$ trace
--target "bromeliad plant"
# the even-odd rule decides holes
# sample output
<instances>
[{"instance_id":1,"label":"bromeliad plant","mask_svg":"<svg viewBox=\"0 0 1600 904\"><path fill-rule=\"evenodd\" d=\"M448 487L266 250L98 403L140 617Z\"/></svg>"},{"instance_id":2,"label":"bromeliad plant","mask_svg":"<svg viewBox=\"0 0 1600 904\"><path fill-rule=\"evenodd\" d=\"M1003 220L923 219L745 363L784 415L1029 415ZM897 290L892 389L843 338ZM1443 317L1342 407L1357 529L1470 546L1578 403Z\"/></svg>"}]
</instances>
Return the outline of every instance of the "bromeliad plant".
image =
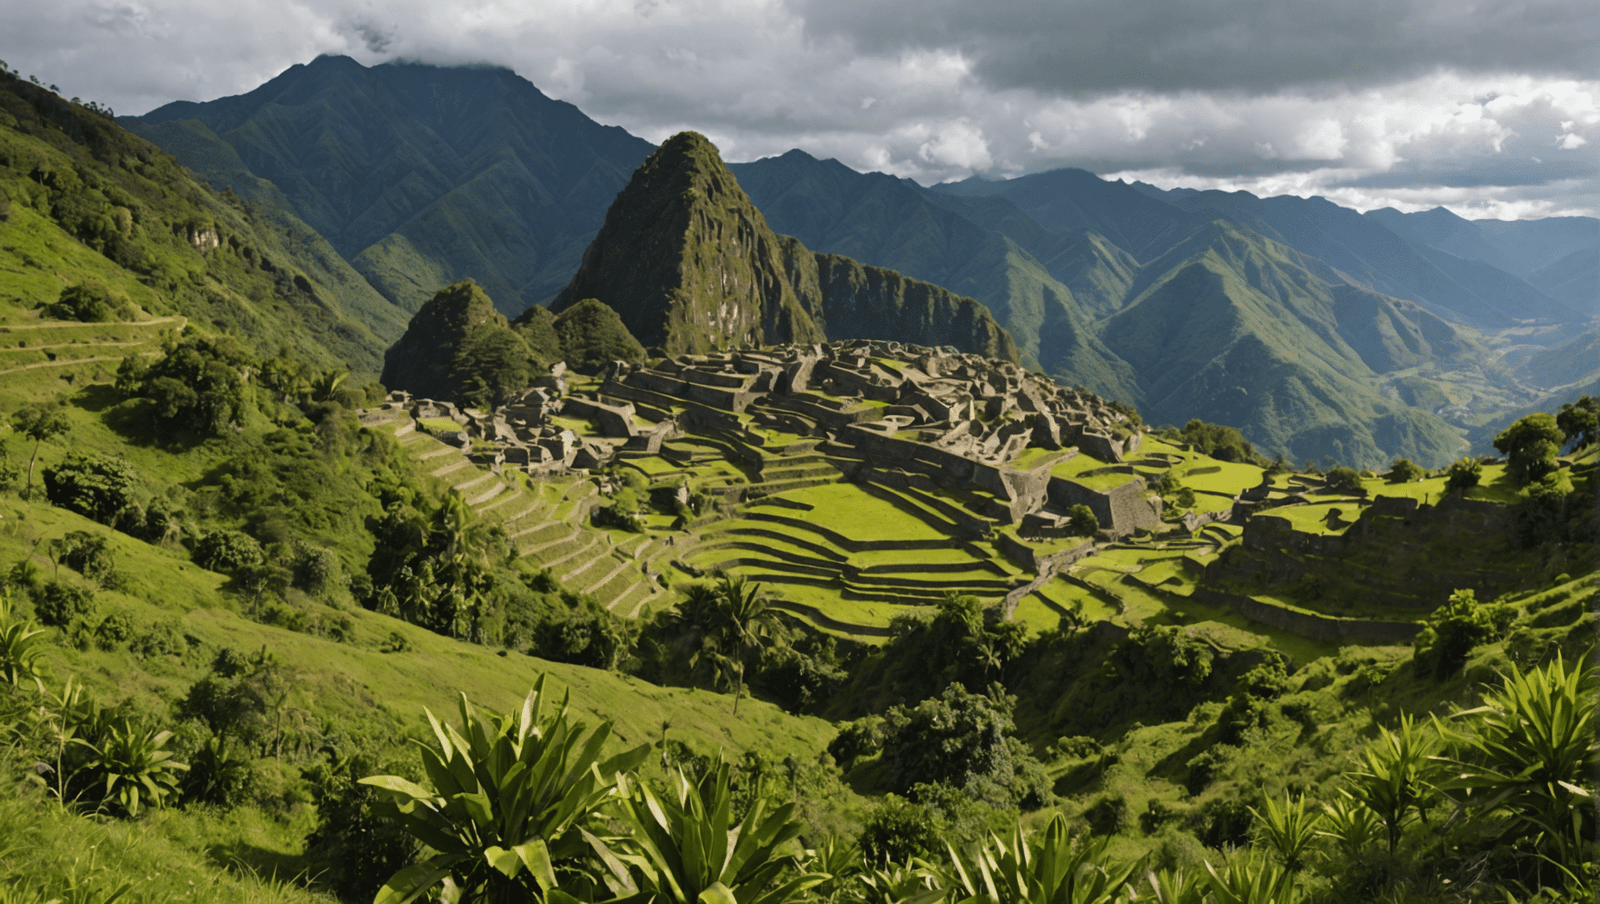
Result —
<instances>
[{"instance_id":1,"label":"bromeliad plant","mask_svg":"<svg viewBox=\"0 0 1600 904\"><path fill-rule=\"evenodd\" d=\"M188 765L173 759L174 754L164 747L173 734L169 731L145 731L120 718L105 731L97 744L87 744L92 754L81 771L103 786L100 806L120 811L131 817L137 817L146 808L158 809L178 796L178 772L188 771Z\"/></svg>"},{"instance_id":2,"label":"bromeliad plant","mask_svg":"<svg viewBox=\"0 0 1600 904\"><path fill-rule=\"evenodd\" d=\"M432 791L397 776L375 776L360 780L391 795L402 827L436 853L394 875L375 898L375 904L406 904L442 883L451 897L484 902L565 901L588 896L595 886L583 862L593 855L585 825L615 792L618 774L635 769L648 755L648 744L603 761L599 755L612 730L609 722L585 736L585 725L569 721L565 696L554 714L544 716L545 682L541 675L515 716L480 715L463 695L460 701L461 733L428 714L438 746L422 745L422 759Z\"/></svg>"},{"instance_id":3,"label":"bromeliad plant","mask_svg":"<svg viewBox=\"0 0 1600 904\"><path fill-rule=\"evenodd\" d=\"M1599 761L1594 721L1596 704L1594 675L1578 663L1569 668L1559 655L1550 665L1521 672L1514 665L1498 690L1486 694L1484 705L1455 714L1469 730L1463 731L1440 724L1440 730L1454 754L1443 759L1453 776L1439 784L1461 809L1489 825L1502 843L1529 838L1563 869L1581 875L1587 847L1595 837L1595 814L1592 787Z\"/></svg>"},{"instance_id":4,"label":"bromeliad plant","mask_svg":"<svg viewBox=\"0 0 1600 904\"><path fill-rule=\"evenodd\" d=\"M8 587L0 587L0 680L11 685L21 685L40 677L42 673L40 659L43 652L36 639L44 630L31 621L13 615L12 590Z\"/></svg>"},{"instance_id":5,"label":"bromeliad plant","mask_svg":"<svg viewBox=\"0 0 1600 904\"><path fill-rule=\"evenodd\" d=\"M1132 873L1142 866L1142 860L1110 864L1105 856L1106 839L1088 841L1070 836L1065 819L1058 813L1030 845L1018 824L1008 842L992 834L988 842L975 847L965 854L948 845L952 872L953 900L956 904L1109 904L1120 899Z\"/></svg>"},{"instance_id":6,"label":"bromeliad plant","mask_svg":"<svg viewBox=\"0 0 1600 904\"><path fill-rule=\"evenodd\" d=\"M776 806L759 790L742 819L733 819L729 764L723 763L693 784L680 771L667 795L659 797L646 783L624 778L622 809L633 838L615 851L597 839L591 839L612 871L611 889L618 894L662 904L789 904L830 877L825 873L805 871L806 853L797 841L801 831L793 802Z\"/></svg>"}]
</instances>

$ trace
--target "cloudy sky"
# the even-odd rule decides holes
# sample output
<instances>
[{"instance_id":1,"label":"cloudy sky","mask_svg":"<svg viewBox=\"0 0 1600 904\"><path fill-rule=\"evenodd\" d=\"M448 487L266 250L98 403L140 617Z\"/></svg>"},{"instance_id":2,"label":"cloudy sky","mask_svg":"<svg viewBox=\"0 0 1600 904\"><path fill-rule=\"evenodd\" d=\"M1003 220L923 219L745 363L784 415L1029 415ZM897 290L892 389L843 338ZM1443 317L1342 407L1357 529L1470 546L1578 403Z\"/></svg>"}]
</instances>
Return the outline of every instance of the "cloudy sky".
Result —
<instances>
[{"instance_id":1,"label":"cloudy sky","mask_svg":"<svg viewBox=\"0 0 1600 904\"><path fill-rule=\"evenodd\" d=\"M369 65L398 57L436 63L503 64L599 120L656 141L684 127L706 132L731 160L750 160L798 147L817 155L930 183L980 174L1000 178L1064 166L1159 184L1324 196L1357 209L1449 207L1465 216L1511 218L1600 213L1600 2L1577 0L917 0L325 0L55 0L5 3L0 11L0 59L69 95L108 103L120 113L142 113L173 99L206 100L250 90L292 65L325 53L346 53Z\"/></svg>"}]
</instances>

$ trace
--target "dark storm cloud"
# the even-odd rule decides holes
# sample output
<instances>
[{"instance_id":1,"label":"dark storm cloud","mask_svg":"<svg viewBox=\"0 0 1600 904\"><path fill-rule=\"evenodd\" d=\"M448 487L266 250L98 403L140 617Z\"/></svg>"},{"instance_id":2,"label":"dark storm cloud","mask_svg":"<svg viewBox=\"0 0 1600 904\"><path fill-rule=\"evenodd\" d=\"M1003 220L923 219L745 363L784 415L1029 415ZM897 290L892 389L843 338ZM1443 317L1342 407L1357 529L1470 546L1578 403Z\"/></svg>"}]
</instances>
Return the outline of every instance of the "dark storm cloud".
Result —
<instances>
[{"instance_id":1,"label":"dark storm cloud","mask_svg":"<svg viewBox=\"0 0 1600 904\"><path fill-rule=\"evenodd\" d=\"M927 183L981 174L1005 177L1068 165L1171 185L1323 195L1353 206L1431 207L1442 202L1504 217L1600 211L1600 60L1595 1L1530 3L1218 0L1013 2L782 0L478 0L457 4L410 0L54 0L48 3L0 3L0 58L73 94L137 114L174 99L205 100L249 91L289 67L324 53L348 53L367 66L401 57L444 65L502 64L594 118L654 141L688 127L711 136L728 160L748 160L795 149Z\"/></svg>"},{"instance_id":2,"label":"dark storm cloud","mask_svg":"<svg viewBox=\"0 0 1600 904\"><path fill-rule=\"evenodd\" d=\"M911 4L892 0L789 0L813 39L843 39L860 52L882 54L931 49L956 50L972 62L978 77L993 88L1029 88L1048 93L1078 93L1122 89L1269 92L1292 86L1368 86L1409 79L1441 69L1587 78L1600 74L1600 6L1590 0L1535 0L1523 3L1393 0L1026 0L1001 4L946 0Z\"/></svg>"}]
</instances>

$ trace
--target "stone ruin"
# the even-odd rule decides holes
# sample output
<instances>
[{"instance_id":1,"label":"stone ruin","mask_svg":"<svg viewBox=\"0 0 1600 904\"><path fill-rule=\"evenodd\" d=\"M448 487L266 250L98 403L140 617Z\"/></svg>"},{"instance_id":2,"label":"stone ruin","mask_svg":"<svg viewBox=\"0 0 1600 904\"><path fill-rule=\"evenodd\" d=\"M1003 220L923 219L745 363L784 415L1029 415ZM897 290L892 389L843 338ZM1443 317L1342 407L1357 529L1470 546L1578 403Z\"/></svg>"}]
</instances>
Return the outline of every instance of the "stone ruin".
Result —
<instances>
[{"instance_id":1,"label":"stone ruin","mask_svg":"<svg viewBox=\"0 0 1600 904\"><path fill-rule=\"evenodd\" d=\"M459 437L440 437L468 449L482 463L537 475L590 471L621 457L660 454L663 444L690 434L721 436L746 445L762 446L765 438L748 430L753 426L806 436L846 477L895 484L930 484L957 495L983 519L1016 524L1029 536L1066 536L1069 508L1086 504L1112 536L1160 527L1160 503L1121 457L1137 449L1141 434L1125 416L1091 393L1062 387L1014 364L942 348L934 349L887 341L861 341L739 350L709 355L685 355L644 364L616 362L606 368L598 391L573 391L563 365L557 365L518 398L492 413L393 394L387 407L407 407L418 418L448 418L462 425ZM1082 452L1108 464L1103 472L1127 472L1128 480L1108 490L1051 474L1051 466ZM591 422L594 435L581 435L559 422L567 417ZM1032 456L1024 468L1015 464L1028 448L1055 454Z\"/></svg>"}]
</instances>

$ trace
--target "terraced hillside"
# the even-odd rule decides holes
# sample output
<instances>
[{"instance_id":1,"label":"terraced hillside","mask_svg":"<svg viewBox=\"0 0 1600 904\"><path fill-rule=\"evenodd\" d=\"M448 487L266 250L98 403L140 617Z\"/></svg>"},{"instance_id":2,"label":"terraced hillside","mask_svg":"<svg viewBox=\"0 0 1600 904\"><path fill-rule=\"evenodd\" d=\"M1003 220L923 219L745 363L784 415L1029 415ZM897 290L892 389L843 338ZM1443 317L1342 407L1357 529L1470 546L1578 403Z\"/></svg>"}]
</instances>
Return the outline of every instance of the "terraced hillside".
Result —
<instances>
[{"instance_id":1,"label":"terraced hillside","mask_svg":"<svg viewBox=\"0 0 1600 904\"><path fill-rule=\"evenodd\" d=\"M460 492L479 516L501 527L518 554L547 568L566 588L595 597L615 612L634 616L663 601L666 594L645 568L662 542L660 538L592 527L588 519L599 493L595 482L580 476L547 476L537 481L478 461L463 449L439 438L455 433L438 422L420 423L399 405L393 404L361 413L364 426L389 428L408 453L421 462L443 492Z\"/></svg>"}]
</instances>

